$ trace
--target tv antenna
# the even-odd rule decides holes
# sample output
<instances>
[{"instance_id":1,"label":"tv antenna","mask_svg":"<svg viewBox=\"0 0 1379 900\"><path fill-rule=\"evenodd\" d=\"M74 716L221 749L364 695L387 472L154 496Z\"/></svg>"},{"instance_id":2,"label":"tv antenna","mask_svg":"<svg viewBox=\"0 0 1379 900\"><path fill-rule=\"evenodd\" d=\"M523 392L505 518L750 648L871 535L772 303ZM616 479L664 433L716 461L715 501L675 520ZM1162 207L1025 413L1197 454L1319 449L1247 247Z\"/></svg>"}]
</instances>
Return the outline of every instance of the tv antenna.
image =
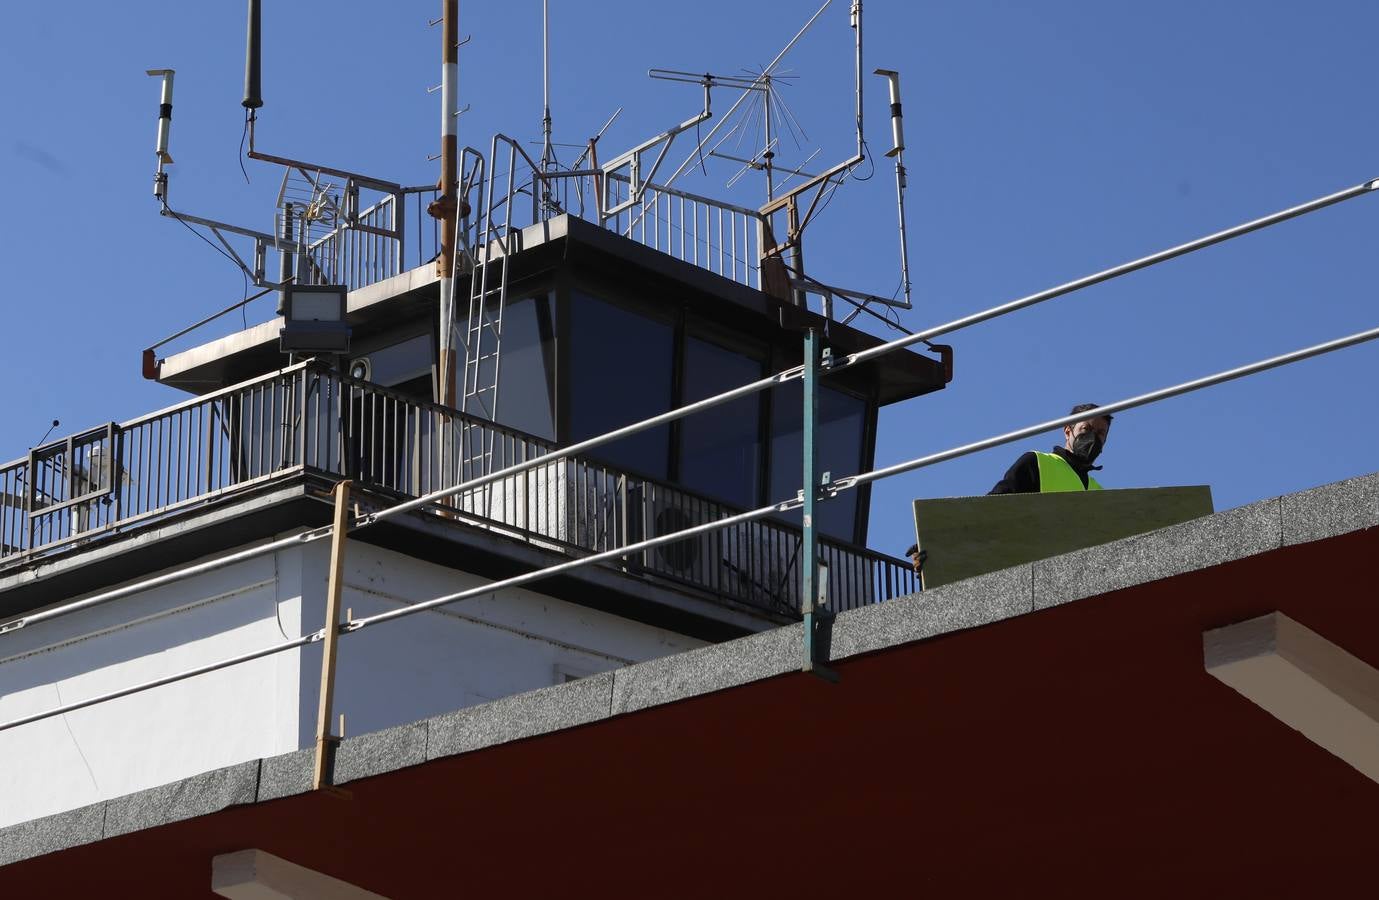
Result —
<instances>
[{"instance_id":1,"label":"tv antenna","mask_svg":"<svg viewBox=\"0 0 1379 900\"><path fill-rule=\"evenodd\" d=\"M740 163L743 167L727 181L725 187L731 187L749 171L762 171L765 175L767 203L774 199L776 189L775 176L777 151L782 131L790 136L797 149L802 149L800 139L809 140L806 131L789 107L780 91L798 76L788 72L773 73L764 69L759 72L750 72L754 87L750 105L738 120L709 151L709 155ZM734 149L741 146L750 133L752 142L761 141L761 148L748 159L719 149L735 136ZM798 167L786 170L786 179L803 173L803 167L817 154L817 150Z\"/></svg>"},{"instance_id":2,"label":"tv antenna","mask_svg":"<svg viewBox=\"0 0 1379 900\"><path fill-rule=\"evenodd\" d=\"M714 87L738 88L748 92L758 89L754 79L652 68L647 74L654 79L697 84L703 88L703 108L698 114L639 144L604 164L599 165L596 159L591 159L592 167L600 170L602 174L599 203L602 217L607 219L640 202L648 186L654 179L676 137L681 133L712 117L711 92ZM609 201L609 193L613 182L627 182L627 195L616 203ZM648 167L645 162L644 155L656 150L656 155ZM625 176L617 173L622 169L627 169Z\"/></svg>"}]
</instances>

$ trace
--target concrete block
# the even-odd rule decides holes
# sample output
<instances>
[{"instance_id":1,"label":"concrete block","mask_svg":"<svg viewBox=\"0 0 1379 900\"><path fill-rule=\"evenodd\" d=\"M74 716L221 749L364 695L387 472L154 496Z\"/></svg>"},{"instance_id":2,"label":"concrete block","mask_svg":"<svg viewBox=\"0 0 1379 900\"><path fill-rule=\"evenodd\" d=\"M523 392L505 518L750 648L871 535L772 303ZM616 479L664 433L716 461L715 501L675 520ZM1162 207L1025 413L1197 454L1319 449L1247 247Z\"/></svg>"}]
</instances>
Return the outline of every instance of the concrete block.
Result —
<instances>
[{"instance_id":1,"label":"concrete block","mask_svg":"<svg viewBox=\"0 0 1379 900\"><path fill-rule=\"evenodd\" d=\"M841 613L835 621L832 634L831 657L835 660L987 624L1030 612L1033 608L1032 565L1022 565L953 583L921 593Z\"/></svg>"},{"instance_id":2,"label":"concrete block","mask_svg":"<svg viewBox=\"0 0 1379 900\"><path fill-rule=\"evenodd\" d=\"M253 760L110 800L107 804L104 833L107 838L209 814L232 806L252 803L256 800L259 769L259 760Z\"/></svg>"},{"instance_id":3,"label":"concrete block","mask_svg":"<svg viewBox=\"0 0 1379 900\"><path fill-rule=\"evenodd\" d=\"M1379 473L1333 483L1282 497L1283 544L1292 545L1319 540L1379 525Z\"/></svg>"},{"instance_id":4,"label":"concrete block","mask_svg":"<svg viewBox=\"0 0 1379 900\"><path fill-rule=\"evenodd\" d=\"M1189 522L1034 563L1034 608L1041 609L1221 564L1276 549L1282 545L1281 504L1277 498L1196 519Z\"/></svg>"},{"instance_id":5,"label":"concrete block","mask_svg":"<svg viewBox=\"0 0 1379 900\"><path fill-rule=\"evenodd\" d=\"M802 625L797 624L779 628L727 642L623 668L614 673L612 713L616 715L738 686L800 669L803 650Z\"/></svg>"},{"instance_id":6,"label":"concrete block","mask_svg":"<svg viewBox=\"0 0 1379 900\"><path fill-rule=\"evenodd\" d=\"M257 798L259 802L305 793L311 791L314 766L314 747L263 759L261 763Z\"/></svg>"},{"instance_id":7,"label":"concrete block","mask_svg":"<svg viewBox=\"0 0 1379 900\"><path fill-rule=\"evenodd\" d=\"M425 762L428 733L427 723L423 721L395 727L346 739L339 744L336 750L332 782L336 785L397 770Z\"/></svg>"},{"instance_id":8,"label":"concrete block","mask_svg":"<svg viewBox=\"0 0 1379 900\"><path fill-rule=\"evenodd\" d=\"M102 840L106 803L102 802L0 829L0 867L60 850Z\"/></svg>"},{"instance_id":9,"label":"concrete block","mask_svg":"<svg viewBox=\"0 0 1379 900\"><path fill-rule=\"evenodd\" d=\"M489 703L464 709L428 720L429 732L427 758L432 759L464 753L606 719L609 715L615 673L606 672L567 683L508 697Z\"/></svg>"}]
</instances>

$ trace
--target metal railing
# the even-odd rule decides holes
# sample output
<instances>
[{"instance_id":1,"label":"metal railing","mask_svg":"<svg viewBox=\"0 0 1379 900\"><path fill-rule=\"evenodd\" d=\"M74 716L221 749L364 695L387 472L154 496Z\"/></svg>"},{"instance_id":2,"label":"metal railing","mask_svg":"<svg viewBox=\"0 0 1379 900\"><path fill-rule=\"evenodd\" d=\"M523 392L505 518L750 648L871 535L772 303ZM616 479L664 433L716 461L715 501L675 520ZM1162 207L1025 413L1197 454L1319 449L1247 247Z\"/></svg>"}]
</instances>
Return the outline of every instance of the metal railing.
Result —
<instances>
[{"instance_id":1,"label":"metal railing","mask_svg":"<svg viewBox=\"0 0 1379 900\"><path fill-rule=\"evenodd\" d=\"M532 468L448 499L445 514L514 538L576 553L602 552L741 513L741 509L687 492L667 483L631 475L586 458L561 456L553 443L441 406L342 376L314 363L306 363L122 424L114 423L36 448L28 457L0 467L0 564L31 561L264 482L306 472L354 479L360 486L398 497L424 496L518 463L536 463ZM704 592L718 599L788 615L800 611L801 529L783 521L751 521L666 546L628 554L616 567ZM825 538L821 553L829 566L831 601L842 610L917 591L917 578L905 561Z\"/></svg>"},{"instance_id":2,"label":"metal railing","mask_svg":"<svg viewBox=\"0 0 1379 900\"><path fill-rule=\"evenodd\" d=\"M344 285L352 291L399 274L404 268L405 243L401 236L405 214L403 194L385 196L374 204L361 211L355 224L342 224L309 245L308 252L312 264L303 268L308 275L307 283Z\"/></svg>"},{"instance_id":3,"label":"metal railing","mask_svg":"<svg viewBox=\"0 0 1379 900\"><path fill-rule=\"evenodd\" d=\"M489 177L487 220L479 230L483 240L500 240L506 233L564 214L585 219L653 249L751 287L760 287L760 263L764 245L765 219L755 210L645 181L636 195L629 175L595 169L557 170L546 172L514 140L498 134L493 143L494 172Z\"/></svg>"},{"instance_id":4,"label":"metal railing","mask_svg":"<svg viewBox=\"0 0 1379 900\"><path fill-rule=\"evenodd\" d=\"M114 423L35 448L25 458L0 466L0 564L63 550L110 531L127 528L299 468L302 452L286 438L286 424L294 420L306 374L305 364L123 423Z\"/></svg>"},{"instance_id":5,"label":"metal railing","mask_svg":"<svg viewBox=\"0 0 1379 900\"><path fill-rule=\"evenodd\" d=\"M631 192L631 180L625 176L608 175L608 192L612 202L609 208L620 210L603 219L604 226L642 244L750 287L760 287L760 263L763 247L764 219L757 211L654 184L647 185L639 200L624 208Z\"/></svg>"}]
</instances>

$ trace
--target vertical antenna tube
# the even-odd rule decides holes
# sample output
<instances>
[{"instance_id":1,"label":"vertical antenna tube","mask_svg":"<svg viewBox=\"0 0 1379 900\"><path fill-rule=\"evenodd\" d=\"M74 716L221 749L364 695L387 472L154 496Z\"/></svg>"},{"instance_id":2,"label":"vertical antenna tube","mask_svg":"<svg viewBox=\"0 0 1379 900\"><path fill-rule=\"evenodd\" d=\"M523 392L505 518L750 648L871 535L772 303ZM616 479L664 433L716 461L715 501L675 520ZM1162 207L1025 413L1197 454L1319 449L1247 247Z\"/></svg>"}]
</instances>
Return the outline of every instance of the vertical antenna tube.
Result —
<instances>
[{"instance_id":1,"label":"vertical antenna tube","mask_svg":"<svg viewBox=\"0 0 1379 900\"><path fill-rule=\"evenodd\" d=\"M864 153L862 85L863 59L862 8L862 0L853 0L851 8L851 25L855 32L855 113L857 137L857 157L862 157Z\"/></svg>"},{"instance_id":2,"label":"vertical antenna tube","mask_svg":"<svg viewBox=\"0 0 1379 900\"><path fill-rule=\"evenodd\" d=\"M906 308L911 308L911 285L908 255L908 244L905 207L906 170L903 164L903 152L896 154L895 159L899 233L903 293Z\"/></svg>"},{"instance_id":3,"label":"vertical antenna tube","mask_svg":"<svg viewBox=\"0 0 1379 900\"><path fill-rule=\"evenodd\" d=\"M244 93L242 106L250 111L264 106L261 94L261 0L248 0L248 11Z\"/></svg>"},{"instance_id":4,"label":"vertical antenna tube","mask_svg":"<svg viewBox=\"0 0 1379 900\"><path fill-rule=\"evenodd\" d=\"M541 164L543 173L550 171L553 161L552 130L552 120L549 96L549 35L548 0L543 0L543 117L542 121L543 145Z\"/></svg>"},{"instance_id":5,"label":"vertical antenna tube","mask_svg":"<svg viewBox=\"0 0 1379 900\"><path fill-rule=\"evenodd\" d=\"M165 165L174 162L169 152L170 128L172 109L174 70L170 69L147 70L148 75L162 78L160 97L159 114L155 152L158 160L155 174L153 194L157 200L167 205L167 175L164 169Z\"/></svg>"},{"instance_id":6,"label":"vertical antenna tube","mask_svg":"<svg viewBox=\"0 0 1379 900\"><path fill-rule=\"evenodd\" d=\"M888 78L893 138L893 147L885 154L895 159L895 166L900 246L902 283L906 308L911 308L911 287L908 257L908 243L904 200L906 187L906 170L903 163L904 142L902 108L899 84L899 73L893 70L877 69L875 74Z\"/></svg>"},{"instance_id":7,"label":"vertical antenna tube","mask_svg":"<svg viewBox=\"0 0 1379 900\"><path fill-rule=\"evenodd\" d=\"M458 72L458 0L443 0L443 38L441 152L442 171L439 188L438 206L441 213L441 244L437 262L440 281L440 311L438 333L440 371L439 400L445 406L454 407L456 403L454 332L455 324L454 272L457 222L455 212L458 208L457 104Z\"/></svg>"}]
</instances>

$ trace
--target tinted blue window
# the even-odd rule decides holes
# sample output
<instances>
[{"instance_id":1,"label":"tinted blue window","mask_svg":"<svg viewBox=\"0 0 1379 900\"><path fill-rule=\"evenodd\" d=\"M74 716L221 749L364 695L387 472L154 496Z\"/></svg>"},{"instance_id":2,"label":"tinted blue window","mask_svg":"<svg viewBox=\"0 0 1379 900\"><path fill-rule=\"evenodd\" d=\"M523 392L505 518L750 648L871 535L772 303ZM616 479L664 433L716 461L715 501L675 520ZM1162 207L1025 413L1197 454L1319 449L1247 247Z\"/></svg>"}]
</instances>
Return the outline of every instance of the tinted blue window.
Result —
<instances>
[{"instance_id":1,"label":"tinted blue window","mask_svg":"<svg viewBox=\"0 0 1379 900\"><path fill-rule=\"evenodd\" d=\"M761 446L759 413L762 395L757 393L686 418L682 422L680 433L680 481L687 489L744 507L756 506L758 502ZM690 336L685 345L683 393L684 402L694 402L762 378L762 362Z\"/></svg>"},{"instance_id":2,"label":"tinted blue window","mask_svg":"<svg viewBox=\"0 0 1379 900\"><path fill-rule=\"evenodd\" d=\"M570 384L568 388L571 441L580 441L667 411L671 404L674 332L672 326L637 314L581 293L573 294L570 312ZM667 477L670 427L663 425L590 451L589 455L635 472L658 478Z\"/></svg>"},{"instance_id":3,"label":"tinted blue window","mask_svg":"<svg viewBox=\"0 0 1379 900\"><path fill-rule=\"evenodd\" d=\"M504 310L497 420L501 423L537 436L553 440L555 436L555 368L556 354L551 298L546 294L520 299Z\"/></svg>"}]
</instances>

